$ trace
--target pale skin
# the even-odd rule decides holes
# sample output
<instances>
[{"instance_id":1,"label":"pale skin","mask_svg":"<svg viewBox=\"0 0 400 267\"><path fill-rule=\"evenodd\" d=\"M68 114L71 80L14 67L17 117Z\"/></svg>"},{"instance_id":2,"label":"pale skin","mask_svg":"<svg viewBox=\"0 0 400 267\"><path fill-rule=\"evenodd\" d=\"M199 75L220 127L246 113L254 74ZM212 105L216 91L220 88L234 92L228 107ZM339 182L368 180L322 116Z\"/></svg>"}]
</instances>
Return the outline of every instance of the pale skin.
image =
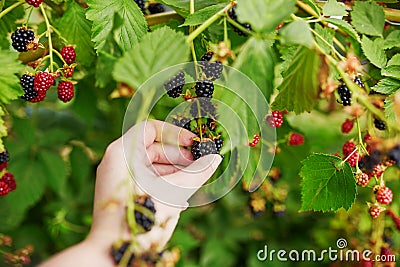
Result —
<instances>
[{"instance_id":1,"label":"pale skin","mask_svg":"<svg viewBox=\"0 0 400 267\"><path fill-rule=\"evenodd\" d=\"M128 194L143 194L142 190L133 184L125 159L126 153L131 153L136 162L136 166L152 173L156 179L163 179L175 185L191 188L190 195L182 199L182 203L187 203L187 198L194 194L213 174L223 159L218 155L208 155L193 162L191 152L183 147L191 146L195 135L189 131L161 121L152 120L135 125L122 136L109 145L102 160L97 169L94 202L93 221L90 232L85 240L55 255L40 265L40 267L49 267L53 266L62 267L66 266L83 267L110 267L115 265L110 255L111 244L120 239L129 239L131 235L126 223L126 211ZM156 213L155 218L156 223L150 232L135 236L143 249L150 249L151 243L162 249L172 236L181 212L186 209L185 205L178 207L169 205L155 200ZM136 148L129 152L125 149L131 146L130 141Z\"/></svg>"}]
</instances>

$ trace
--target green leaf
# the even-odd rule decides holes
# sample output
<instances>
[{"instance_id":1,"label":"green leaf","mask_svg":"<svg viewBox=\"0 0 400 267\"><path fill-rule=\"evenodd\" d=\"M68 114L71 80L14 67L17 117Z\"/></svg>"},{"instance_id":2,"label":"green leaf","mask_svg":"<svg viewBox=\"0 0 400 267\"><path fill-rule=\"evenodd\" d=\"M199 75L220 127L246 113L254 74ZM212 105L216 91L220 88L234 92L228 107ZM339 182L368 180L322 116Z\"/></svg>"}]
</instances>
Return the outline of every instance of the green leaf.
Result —
<instances>
[{"instance_id":1,"label":"green leaf","mask_svg":"<svg viewBox=\"0 0 400 267\"><path fill-rule=\"evenodd\" d=\"M15 8L10 12L0 19L0 47L4 49L9 49L10 43L10 41L8 33L12 32L16 30L16 26L15 22L18 20L23 18L25 13L24 9L22 6L18 6L20 7ZM4 8L6 8L13 4L12 1L6 1Z\"/></svg>"},{"instance_id":2,"label":"green leaf","mask_svg":"<svg viewBox=\"0 0 400 267\"><path fill-rule=\"evenodd\" d=\"M398 54L394 55L387 63L387 66L398 65L400 65L400 54Z\"/></svg>"},{"instance_id":3,"label":"green leaf","mask_svg":"<svg viewBox=\"0 0 400 267\"><path fill-rule=\"evenodd\" d=\"M321 63L319 55L312 50L305 47L299 47L289 67L283 75L283 79L282 83L278 88L280 91L273 104L274 109L293 111L297 114L307 111L311 111L317 102L319 90L318 85L318 74Z\"/></svg>"},{"instance_id":4,"label":"green leaf","mask_svg":"<svg viewBox=\"0 0 400 267\"><path fill-rule=\"evenodd\" d=\"M63 195L65 192L66 181L67 175L66 164L59 154L49 151L45 150L41 150L39 156L40 159L43 163L45 173L48 180L47 181L49 185L53 190L56 194Z\"/></svg>"},{"instance_id":5,"label":"green leaf","mask_svg":"<svg viewBox=\"0 0 400 267\"><path fill-rule=\"evenodd\" d=\"M363 34L374 36L378 36L382 37L382 34L385 22L385 15L383 7L379 5L374 2L366 2L356 1L351 12L351 17L352 21L351 22L357 31Z\"/></svg>"},{"instance_id":6,"label":"green leaf","mask_svg":"<svg viewBox=\"0 0 400 267\"><path fill-rule=\"evenodd\" d=\"M186 18L189 14L190 6L190 0L161 0L157 2L159 2L164 4L172 8L179 14ZM213 0L196 0L195 3L195 10L200 10L206 7L213 5L215 5L222 2L227 3L231 2L228 0L217 0L219 1Z\"/></svg>"},{"instance_id":7,"label":"green leaf","mask_svg":"<svg viewBox=\"0 0 400 267\"><path fill-rule=\"evenodd\" d=\"M371 63L379 68L383 68L386 64L387 60L385 52L380 44L381 44L381 39L378 38L374 40L370 40L367 36L363 35L362 40L361 46L364 53L367 58Z\"/></svg>"},{"instance_id":8,"label":"green leaf","mask_svg":"<svg viewBox=\"0 0 400 267\"><path fill-rule=\"evenodd\" d=\"M312 48L313 44L313 37L308 23L304 20L297 20L290 23L284 27L281 31L281 38L282 36L281 42L284 44L298 44L303 45L309 48Z\"/></svg>"},{"instance_id":9,"label":"green leaf","mask_svg":"<svg viewBox=\"0 0 400 267\"><path fill-rule=\"evenodd\" d=\"M338 0L328 0L328 1L323 7L322 11L324 16L347 16L346 6L343 4L336 1Z\"/></svg>"},{"instance_id":10,"label":"green leaf","mask_svg":"<svg viewBox=\"0 0 400 267\"><path fill-rule=\"evenodd\" d=\"M276 27L290 15L296 11L295 0L237 0L237 13L239 21L242 22L251 23L252 29L258 32L266 32L266 33L274 31Z\"/></svg>"},{"instance_id":11,"label":"green leaf","mask_svg":"<svg viewBox=\"0 0 400 267\"><path fill-rule=\"evenodd\" d=\"M330 54L332 50L333 44L334 30L330 28L325 28L323 27L319 24L315 24L315 33L316 31L315 37L316 41L318 44L326 54Z\"/></svg>"},{"instance_id":12,"label":"green leaf","mask_svg":"<svg viewBox=\"0 0 400 267\"><path fill-rule=\"evenodd\" d=\"M119 59L113 72L113 76L117 81L124 82L134 88L139 88L140 85L154 74L166 68L183 62L187 60L189 53L189 46L182 33L178 33L166 26L148 34L136 45L131 49L125 53L123 57Z\"/></svg>"},{"instance_id":13,"label":"green leaf","mask_svg":"<svg viewBox=\"0 0 400 267\"><path fill-rule=\"evenodd\" d=\"M388 124L398 124L400 120L397 115L398 113L398 105L396 105L394 98L394 96L391 96L385 99L384 110L385 116Z\"/></svg>"},{"instance_id":14,"label":"green leaf","mask_svg":"<svg viewBox=\"0 0 400 267\"><path fill-rule=\"evenodd\" d=\"M235 61L233 67L237 69L248 76L261 90L268 100L273 91L274 71L274 65L273 52L271 47L271 43L262 39L250 38L244 45L238 57Z\"/></svg>"},{"instance_id":15,"label":"green leaf","mask_svg":"<svg viewBox=\"0 0 400 267\"><path fill-rule=\"evenodd\" d=\"M355 200L356 194L356 185L352 170L348 163L341 164L342 160L339 158L331 155L319 154L313 154L304 160L300 175L302 178L302 204L301 211L306 211L310 210L317 211L336 211L340 208L344 208L345 210L349 210ZM341 165L341 168L336 167Z\"/></svg>"},{"instance_id":16,"label":"green leaf","mask_svg":"<svg viewBox=\"0 0 400 267\"><path fill-rule=\"evenodd\" d=\"M341 30L345 32L354 39L361 43L361 41L359 37L357 32L350 24L343 20L334 18L324 18L324 21L328 22L336 26Z\"/></svg>"},{"instance_id":17,"label":"green leaf","mask_svg":"<svg viewBox=\"0 0 400 267\"><path fill-rule=\"evenodd\" d=\"M92 41L95 42L95 50L102 50L109 35L114 34L117 42L124 52L136 44L147 32L147 24L143 14L135 2L130 0L89 0L88 2L89 8L86 14L87 19L93 21L92 30ZM116 21L118 21L118 31L113 33L113 31Z\"/></svg>"},{"instance_id":18,"label":"green leaf","mask_svg":"<svg viewBox=\"0 0 400 267\"><path fill-rule=\"evenodd\" d=\"M101 88L105 88L112 80L112 72L117 61L118 58L110 54L103 51L102 51L98 53L98 58L96 66L96 86L98 86Z\"/></svg>"},{"instance_id":19,"label":"green leaf","mask_svg":"<svg viewBox=\"0 0 400 267\"><path fill-rule=\"evenodd\" d=\"M317 13L318 17L322 15L321 14L319 6L312 0L303 0L303 2L310 6L313 10Z\"/></svg>"},{"instance_id":20,"label":"green leaf","mask_svg":"<svg viewBox=\"0 0 400 267\"><path fill-rule=\"evenodd\" d=\"M194 26L202 24L205 21L217 13L227 5L225 4L219 4L217 5L213 5L200 10L192 14L189 14L185 21L181 26Z\"/></svg>"},{"instance_id":21,"label":"green leaf","mask_svg":"<svg viewBox=\"0 0 400 267\"><path fill-rule=\"evenodd\" d=\"M392 78L399 79L400 81L400 65L393 65L386 67L381 70L381 74L384 76L390 77Z\"/></svg>"},{"instance_id":22,"label":"green leaf","mask_svg":"<svg viewBox=\"0 0 400 267\"><path fill-rule=\"evenodd\" d=\"M0 88L1 86L0 95L0 102L4 104L8 103L12 100L16 99L24 93L19 83L19 79L15 74L22 72L24 67L18 60L18 53L6 51L0 51L0 66L2 66L2 70L0 73Z\"/></svg>"},{"instance_id":23,"label":"green leaf","mask_svg":"<svg viewBox=\"0 0 400 267\"><path fill-rule=\"evenodd\" d=\"M382 94L386 94L390 95L395 93L396 92L400 89L400 80L389 78L385 78L381 80L375 85L371 89L377 92Z\"/></svg>"},{"instance_id":24,"label":"green leaf","mask_svg":"<svg viewBox=\"0 0 400 267\"><path fill-rule=\"evenodd\" d=\"M395 47L400 47L400 30L395 30L391 32L390 32L388 36L385 38L384 45L384 49L389 49Z\"/></svg>"},{"instance_id":25,"label":"green leaf","mask_svg":"<svg viewBox=\"0 0 400 267\"><path fill-rule=\"evenodd\" d=\"M73 0L66 10L66 11L60 20L58 21L57 26L61 33L64 38L66 38L70 45L71 44L76 45L75 49L77 54L77 62L82 64L86 66L90 65L94 58L93 44L90 39L91 35L91 29L92 23L85 18L85 9L78 4Z\"/></svg>"}]
</instances>

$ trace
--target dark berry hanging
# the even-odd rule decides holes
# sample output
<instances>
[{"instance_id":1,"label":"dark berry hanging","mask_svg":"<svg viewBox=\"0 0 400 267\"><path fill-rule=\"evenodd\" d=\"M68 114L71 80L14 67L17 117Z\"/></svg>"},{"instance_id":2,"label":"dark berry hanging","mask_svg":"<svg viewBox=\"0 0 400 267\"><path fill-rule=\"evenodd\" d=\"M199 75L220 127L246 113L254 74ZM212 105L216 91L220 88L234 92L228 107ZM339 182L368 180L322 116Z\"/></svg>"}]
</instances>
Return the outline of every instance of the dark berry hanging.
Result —
<instances>
[{"instance_id":1,"label":"dark berry hanging","mask_svg":"<svg viewBox=\"0 0 400 267\"><path fill-rule=\"evenodd\" d=\"M200 97L202 98L194 98L190 108L190 113L194 118L207 117L215 118L215 108L210 99L208 98Z\"/></svg>"},{"instance_id":2,"label":"dark berry hanging","mask_svg":"<svg viewBox=\"0 0 400 267\"><path fill-rule=\"evenodd\" d=\"M164 87L167 91L168 96L175 98L179 97L182 92L185 81L184 74L181 70L180 72L168 81L164 83Z\"/></svg>"},{"instance_id":3,"label":"dark berry hanging","mask_svg":"<svg viewBox=\"0 0 400 267\"><path fill-rule=\"evenodd\" d=\"M199 97L204 97L211 98L213 94L214 90L214 85L212 81L206 80L202 80L204 81L197 81L195 88L196 95Z\"/></svg>"},{"instance_id":4,"label":"dark berry hanging","mask_svg":"<svg viewBox=\"0 0 400 267\"><path fill-rule=\"evenodd\" d=\"M127 250L131 244L131 242L127 241L125 242L124 242L120 245L113 245L111 251L111 255L113 260L116 265L119 265L121 261L125 254L125 253L129 253ZM128 266L130 266L134 258L134 254L132 253L129 258L127 265Z\"/></svg>"},{"instance_id":5,"label":"dark berry hanging","mask_svg":"<svg viewBox=\"0 0 400 267\"><path fill-rule=\"evenodd\" d=\"M156 14L165 12L165 6L163 4L157 3L153 3L148 5L148 8L147 8L151 15L152 14Z\"/></svg>"},{"instance_id":6,"label":"dark berry hanging","mask_svg":"<svg viewBox=\"0 0 400 267\"><path fill-rule=\"evenodd\" d=\"M22 75L20 79L20 83L24 91L24 95L21 96L21 99L28 101L32 100L38 96L38 94L34 88L34 82L35 76L25 74L23 75Z\"/></svg>"},{"instance_id":7,"label":"dark berry hanging","mask_svg":"<svg viewBox=\"0 0 400 267\"><path fill-rule=\"evenodd\" d=\"M338 92L339 96L340 96L343 106L350 106L351 104L351 92L346 85L346 84L343 83L337 88Z\"/></svg>"},{"instance_id":8,"label":"dark berry hanging","mask_svg":"<svg viewBox=\"0 0 400 267\"><path fill-rule=\"evenodd\" d=\"M193 157L194 160L196 160L200 158L201 157L211 154L218 154L217 148L215 142L210 139L206 138L201 139L203 140L197 139L199 140L194 140L192 145L191 150Z\"/></svg>"},{"instance_id":9,"label":"dark berry hanging","mask_svg":"<svg viewBox=\"0 0 400 267\"><path fill-rule=\"evenodd\" d=\"M382 130L382 131L386 129L386 125L385 122L384 122L381 120L377 118L375 118L374 121L374 125L378 130Z\"/></svg>"},{"instance_id":10,"label":"dark berry hanging","mask_svg":"<svg viewBox=\"0 0 400 267\"><path fill-rule=\"evenodd\" d=\"M24 52L28 51L27 46L29 42L33 41L35 37L33 31L29 30L25 27L22 27L13 32L11 36L12 44L13 48L17 50L19 52Z\"/></svg>"},{"instance_id":11,"label":"dark berry hanging","mask_svg":"<svg viewBox=\"0 0 400 267\"><path fill-rule=\"evenodd\" d=\"M174 118L172 122L173 122L173 124L179 127L186 129L190 131L191 130L190 128L190 124L191 120L188 118L184 118L176 119Z\"/></svg>"},{"instance_id":12,"label":"dark berry hanging","mask_svg":"<svg viewBox=\"0 0 400 267\"><path fill-rule=\"evenodd\" d=\"M150 218L149 218L139 211L135 209L135 217L137 224L141 226L145 231L150 231L154 224L154 220ZM153 200L152 200L150 196L140 196L135 202L136 204L141 206L147 209L153 213L153 215L156 211Z\"/></svg>"}]
</instances>

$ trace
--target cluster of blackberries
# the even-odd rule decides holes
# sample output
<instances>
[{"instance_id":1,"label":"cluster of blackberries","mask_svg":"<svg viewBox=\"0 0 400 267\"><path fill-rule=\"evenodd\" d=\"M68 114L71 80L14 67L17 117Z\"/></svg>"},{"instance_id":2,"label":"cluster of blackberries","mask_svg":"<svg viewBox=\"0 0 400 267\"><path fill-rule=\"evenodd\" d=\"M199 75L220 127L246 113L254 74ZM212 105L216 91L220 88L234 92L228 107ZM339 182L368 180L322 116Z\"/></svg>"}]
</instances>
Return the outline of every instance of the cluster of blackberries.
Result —
<instances>
[{"instance_id":1,"label":"cluster of blackberries","mask_svg":"<svg viewBox=\"0 0 400 267\"><path fill-rule=\"evenodd\" d=\"M35 38L34 32L30 30L25 27L21 27L16 30L16 31L12 33L11 38L13 48L19 52L24 52L28 51L28 44L33 43ZM31 47L34 48L38 46L36 46Z\"/></svg>"},{"instance_id":2,"label":"cluster of blackberries","mask_svg":"<svg viewBox=\"0 0 400 267\"><path fill-rule=\"evenodd\" d=\"M252 28L250 24L246 23L242 23L238 22L238 20L237 15L235 9L236 11L236 6L235 6L230 10L228 12L228 16L233 20L238 23L246 29L250 31L252 30ZM247 34L239 29L237 27L233 26L234 31L238 33L241 36L247 36Z\"/></svg>"},{"instance_id":3,"label":"cluster of blackberries","mask_svg":"<svg viewBox=\"0 0 400 267\"><path fill-rule=\"evenodd\" d=\"M135 210L135 217L136 223L142 227L144 231L145 232L150 231L154 224L154 218L151 218L147 216L142 212L141 213L140 209L143 208L154 214L156 211L153 200L152 200L150 196L140 196L139 198L135 200L135 204L140 206L141 208L137 209L136 207Z\"/></svg>"},{"instance_id":4,"label":"cluster of blackberries","mask_svg":"<svg viewBox=\"0 0 400 267\"><path fill-rule=\"evenodd\" d=\"M154 14L161 13L165 12L166 9L164 5L159 3L150 3L147 5L147 9L150 14ZM135 0L135 2L144 14L146 14L146 0Z\"/></svg>"},{"instance_id":5,"label":"cluster of blackberries","mask_svg":"<svg viewBox=\"0 0 400 267\"><path fill-rule=\"evenodd\" d=\"M223 69L223 65L220 61L210 62L214 54L212 51L208 51L205 55L202 56L200 60L200 64L202 71L204 75L207 80L213 81L221 77Z\"/></svg>"}]
</instances>

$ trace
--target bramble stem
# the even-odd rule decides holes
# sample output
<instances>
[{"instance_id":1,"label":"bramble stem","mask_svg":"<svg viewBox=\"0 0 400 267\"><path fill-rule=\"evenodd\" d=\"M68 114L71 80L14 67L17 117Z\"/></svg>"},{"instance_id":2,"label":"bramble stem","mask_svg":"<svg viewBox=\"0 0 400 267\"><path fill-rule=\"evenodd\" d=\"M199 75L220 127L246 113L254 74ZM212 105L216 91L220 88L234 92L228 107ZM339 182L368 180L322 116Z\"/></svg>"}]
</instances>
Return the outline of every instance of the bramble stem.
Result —
<instances>
[{"instance_id":1,"label":"bramble stem","mask_svg":"<svg viewBox=\"0 0 400 267\"><path fill-rule=\"evenodd\" d=\"M53 47L51 35L51 25L49 22L47 15L43 6L44 5L40 5L40 8L45 21L46 27L46 34L48 38L49 48L49 55L50 61L49 68L49 72L53 72Z\"/></svg>"},{"instance_id":2,"label":"bramble stem","mask_svg":"<svg viewBox=\"0 0 400 267\"><path fill-rule=\"evenodd\" d=\"M25 0L20 0L20 1L15 3L2 11L0 14L0 19L4 16L10 12L15 8L25 3Z\"/></svg>"}]
</instances>

